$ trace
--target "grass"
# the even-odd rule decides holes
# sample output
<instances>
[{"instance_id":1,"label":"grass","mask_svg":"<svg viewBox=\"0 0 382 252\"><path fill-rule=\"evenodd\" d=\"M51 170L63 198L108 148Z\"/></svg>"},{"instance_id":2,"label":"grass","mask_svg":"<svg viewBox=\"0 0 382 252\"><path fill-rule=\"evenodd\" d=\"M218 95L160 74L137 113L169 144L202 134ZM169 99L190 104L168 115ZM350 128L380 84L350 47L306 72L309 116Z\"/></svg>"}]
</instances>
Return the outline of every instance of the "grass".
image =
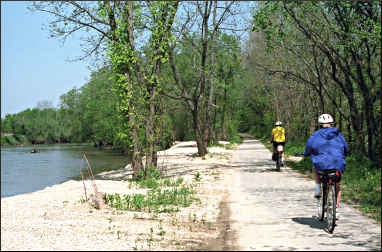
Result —
<instances>
[{"instance_id":1,"label":"grass","mask_svg":"<svg viewBox=\"0 0 382 252\"><path fill-rule=\"evenodd\" d=\"M200 200L194 197L195 191L192 185L187 185L183 184L183 178L177 178L176 180L164 179L160 179L156 170L152 169L149 176L143 177L143 176L139 179L132 180L129 182L136 182L139 187L147 188L151 189L144 194L133 194L119 195L118 193L105 195L106 203L112 207L120 210L141 211L159 213L167 213L179 211L179 207L188 207L194 202Z\"/></svg>"},{"instance_id":2,"label":"grass","mask_svg":"<svg viewBox=\"0 0 382 252\"><path fill-rule=\"evenodd\" d=\"M353 205L366 215L381 223L381 170L378 164L372 162L361 155L357 154L352 154L346 158L346 162L347 162L344 174L342 178L342 200ZM299 162L287 161L287 166L300 173L309 175L311 177L312 162L310 157L305 157ZM299 142L287 142L285 146L285 151L286 155L294 155L303 152L305 147L305 143ZM267 138L260 139L268 149L272 150L272 146Z\"/></svg>"},{"instance_id":3,"label":"grass","mask_svg":"<svg viewBox=\"0 0 382 252\"><path fill-rule=\"evenodd\" d=\"M195 175L194 173L194 180L198 181L198 183L201 179L200 174L198 171Z\"/></svg>"}]
</instances>

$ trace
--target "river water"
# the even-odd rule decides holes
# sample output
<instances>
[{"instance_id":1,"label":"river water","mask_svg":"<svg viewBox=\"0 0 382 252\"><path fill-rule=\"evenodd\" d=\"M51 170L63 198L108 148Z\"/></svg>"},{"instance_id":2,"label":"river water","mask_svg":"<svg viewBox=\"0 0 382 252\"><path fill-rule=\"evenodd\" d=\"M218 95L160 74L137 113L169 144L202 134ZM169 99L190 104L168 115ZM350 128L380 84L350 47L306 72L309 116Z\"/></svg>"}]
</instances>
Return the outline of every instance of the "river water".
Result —
<instances>
[{"instance_id":1,"label":"river water","mask_svg":"<svg viewBox=\"0 0 382 252\"><path fill-rule=\"evenodd\" d=\"M104 171L115 170L125 167L129 162L128 157L117 152L106 150L100 150L90 146L81 144L57 144L53 145L43 145L35 146L39 153L31 153L33 146L11 147L1 147L1 197L6 197L40 190L52 185L62 183L71 179L81 179L80 172L80 167L82 164L83 172L87 172L87 165L85 161L81 161L84 152L90 164L94 175Z\"/></svg>"}]
</instances>

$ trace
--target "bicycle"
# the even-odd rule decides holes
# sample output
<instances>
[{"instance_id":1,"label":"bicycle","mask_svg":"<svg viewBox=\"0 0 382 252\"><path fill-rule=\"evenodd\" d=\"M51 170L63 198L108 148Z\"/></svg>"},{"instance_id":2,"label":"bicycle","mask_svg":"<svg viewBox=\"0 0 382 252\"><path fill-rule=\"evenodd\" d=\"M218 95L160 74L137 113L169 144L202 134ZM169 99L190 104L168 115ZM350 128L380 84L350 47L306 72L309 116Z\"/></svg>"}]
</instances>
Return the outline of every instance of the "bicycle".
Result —
<instances>
[{"instance_id":1,"label":"bicycle","mask_svg":"<svg viewBox=\"0 0 382 252\"><path fill-rule=\"evenodd\" d=\"M316 171L320 177L321 189L321 197L317 201L318 217L320 221L324 221L325 217L326 212L327 228L329 233L333 233L334 229L336 225L336 214L337 192L337 183L339 179L337 169L330 169L332 170Z\"/></svg>"},{"instance_id":2,"label":"bicycle","mask_svg":"<svg viewBox=\"0 0 382 252\"><path fill-rule=\"evenodd\" d=\"M282 144L278 144L275 152L274 153L275 157L274 155L274 160L276 163L276 170L279 171L280 171L280 166L285 164L282 163L282 154L284 150L283 151L283 146Z\"/></svg>"},{"instance_id":3,"label":"bicycle","mask_svg":"<svg viewBox=\"0 0 382 252\"><path fill-rule=\"evenodd\" d=\"M328 170L316 171L320 178L321 190L321 194L317 201L317 208L318 214L317 214L319 221L324 221L326 212L327 229L329 233L333 233L334 229L336 225L336 217L337 195L337 184L339 180L338 173L337 169L332 169ZM296 153L295 156L298 157L303 156L303 153Z\"/></svg>"}]
</instances>

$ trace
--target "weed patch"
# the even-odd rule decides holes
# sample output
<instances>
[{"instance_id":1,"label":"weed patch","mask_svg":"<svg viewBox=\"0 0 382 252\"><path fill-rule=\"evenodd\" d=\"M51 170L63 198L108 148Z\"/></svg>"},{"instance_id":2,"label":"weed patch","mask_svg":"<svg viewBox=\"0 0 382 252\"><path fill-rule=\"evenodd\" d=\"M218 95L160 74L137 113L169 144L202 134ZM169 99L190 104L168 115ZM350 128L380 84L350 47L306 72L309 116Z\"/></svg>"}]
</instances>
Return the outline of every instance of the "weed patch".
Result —
<instances>
[{"instance_id":1,"label":"weed patch","mask_svg":"<svg viewBox=\"0 0 382 252\"><path fill-rule=\"evenodd\" d=\"M179 207L189 207L193 202L199 200L194 197L195 191L192 185L184 185L181 177L174 180L166 179L162 180L158 179L158 173L153 168L149 175L140 176L140 180L136 178L129 182L136 182L139 187L150 188L145 194L133 194L119 195L118 193L112 194L106 194L106 203L112 207L120 210L141 211L159 213L168 212L175 212L179 211Z\"/></svg>"},{"instance_id":2,"label":"weed patch","mask_svg":"<svg viewBox=\"0 0 382 252\"><path fill-rule=\"evenodd\" d=\"M179 211L179 207L187 207L197 200L194 196L195 192L191 186L182 185L181 187L174 187L171 189L164 189L159 188L148 191L146 195L141 194L123 195L122 196L117 193L113 194L106 194L106 200L107 204L114 208L121 210L142 211L158 213L167 212L175 212Z\"/></svg>"}]
</instances>

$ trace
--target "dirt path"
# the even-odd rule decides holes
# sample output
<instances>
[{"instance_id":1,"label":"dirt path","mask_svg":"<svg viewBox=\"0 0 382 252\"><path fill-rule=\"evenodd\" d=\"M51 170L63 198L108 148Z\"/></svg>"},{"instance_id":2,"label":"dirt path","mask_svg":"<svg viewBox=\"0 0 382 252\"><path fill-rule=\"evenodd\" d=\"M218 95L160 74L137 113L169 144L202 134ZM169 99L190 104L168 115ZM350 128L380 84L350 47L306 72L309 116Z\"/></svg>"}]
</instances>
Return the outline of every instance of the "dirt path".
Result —
<instances>
[{"instance_id":1,"label":"dirt path","mask_svg":"<svg viewBox=\"0 0 382 252\"><path fill-rule=\"evenodd\" d=\"M282 168L281 173L274 170L274 162L270 160L271 154L260 141L252 139L246 139L234 153L232 163L233 173L231 179L232 185L227 202L231 215L229 229L225 231L229 239L225 241L225 248L243 250L317 250L321 251L340 250L351 250L355 251L368 250L381 250L381 225L363 216L356 210L345 204L342 205L342 214L334 233L330 234L324 230L324 225L316 219L316 203L313 197L314 186L312 181L300 175L288 168Z\"/></svg>"}]
</instances>

